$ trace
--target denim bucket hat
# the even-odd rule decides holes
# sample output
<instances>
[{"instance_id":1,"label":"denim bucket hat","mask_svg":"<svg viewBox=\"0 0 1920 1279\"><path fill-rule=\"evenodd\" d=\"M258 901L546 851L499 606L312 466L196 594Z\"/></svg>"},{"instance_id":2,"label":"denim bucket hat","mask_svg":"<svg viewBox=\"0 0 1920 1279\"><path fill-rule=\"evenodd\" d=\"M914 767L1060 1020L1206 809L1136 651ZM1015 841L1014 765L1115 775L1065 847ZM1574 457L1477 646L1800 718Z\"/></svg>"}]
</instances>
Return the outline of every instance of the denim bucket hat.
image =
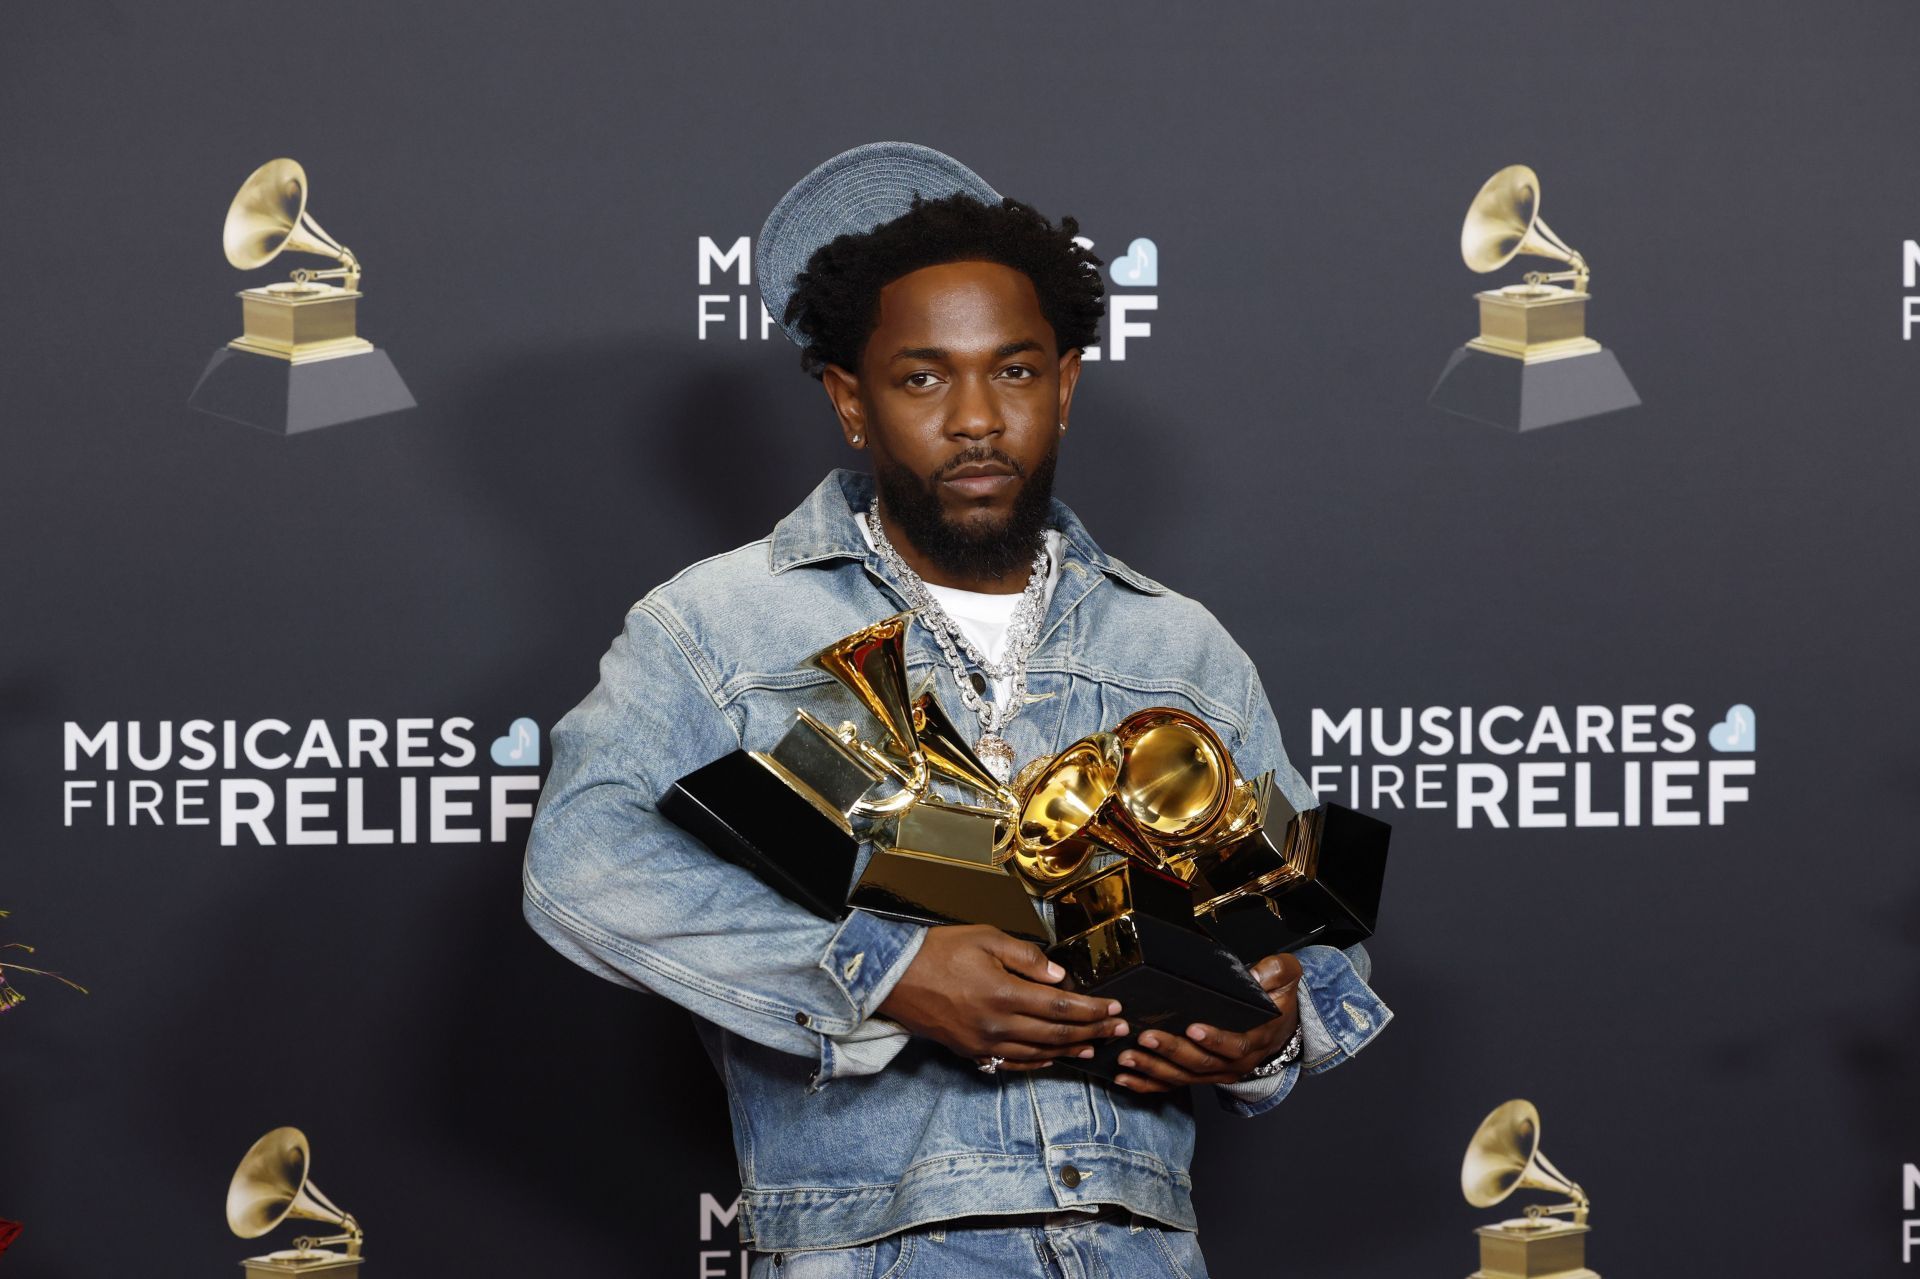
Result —
<instances>
[{"instance_id":1,"label":"denim bucket hat","mask_svg":"<svg viewBox=\"0 0 1920 1279\"><path fill-rule=\"evenodd\" d=\"M932 200L963 191L988 204L998 204L1002 197L965 165L936 150L909 142L873 142L842 152L816 167L783 195L766 220L755 243L754 270L766 308L794 344L805 347L805 335L782 318L798 276L815 250L844 233L864 233L909 211L914 194Z\"/></svg>"}]
</instances>

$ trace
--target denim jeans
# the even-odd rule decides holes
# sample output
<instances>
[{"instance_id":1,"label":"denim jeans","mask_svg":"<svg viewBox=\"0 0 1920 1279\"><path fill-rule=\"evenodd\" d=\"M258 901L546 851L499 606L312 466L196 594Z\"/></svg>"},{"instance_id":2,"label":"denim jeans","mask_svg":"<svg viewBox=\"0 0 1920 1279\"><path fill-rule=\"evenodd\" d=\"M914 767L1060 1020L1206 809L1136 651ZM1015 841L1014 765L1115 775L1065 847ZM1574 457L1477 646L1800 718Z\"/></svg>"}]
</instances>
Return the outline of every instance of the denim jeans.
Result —
<instances>
[{"instance_id":1,"label":"denim jeans","mask_svg":"<svg viewBox=\"0 0 1920 1279\"><path fill-rule=\"evenodd\" d=\"M978 1279L983 1276L1010 1279L1205 1279L1207 1271L1195 1232L1165 1228L1148 1218L1110 1209L1096 1216L1074 1211L1013 1219L1017 1224L997 1224L990 1219L973 1218L897 1233L875 1242L840 1249L755 1255L749 1269L750 1279Z\"/></svg>"}]
</instances>

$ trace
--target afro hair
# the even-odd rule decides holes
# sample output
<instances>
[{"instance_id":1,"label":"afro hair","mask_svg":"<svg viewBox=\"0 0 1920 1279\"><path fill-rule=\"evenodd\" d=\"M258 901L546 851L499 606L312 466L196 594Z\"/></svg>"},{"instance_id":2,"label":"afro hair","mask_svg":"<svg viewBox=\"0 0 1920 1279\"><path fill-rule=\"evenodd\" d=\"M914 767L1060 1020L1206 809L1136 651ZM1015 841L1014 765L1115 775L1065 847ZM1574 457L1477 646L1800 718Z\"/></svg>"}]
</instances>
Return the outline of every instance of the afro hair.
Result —
<instances>
[{"instance_id":1,"label":"afro hair","mask_svg":"<svg viewBox=\"0 0 1920 1279\"><path fill-rule=\"evenodd\" d=\"M1056 226L1030 206L1008 197L995 206L959 192L933 200L914 195L909 211L864 233L840 235L814 251L797 279L782 320L804 332L808 340L800 355L803 369L818 380L829 363L854 371L877 320L879 294L885 285L923 267L964 260L989 260L1025 273L1033 283L1043 315L1052 327L1060 354L1094 343L1103 311L1102 260L1074 240L1080 228L1071 215Z\"/></svg>"}]
</instances>

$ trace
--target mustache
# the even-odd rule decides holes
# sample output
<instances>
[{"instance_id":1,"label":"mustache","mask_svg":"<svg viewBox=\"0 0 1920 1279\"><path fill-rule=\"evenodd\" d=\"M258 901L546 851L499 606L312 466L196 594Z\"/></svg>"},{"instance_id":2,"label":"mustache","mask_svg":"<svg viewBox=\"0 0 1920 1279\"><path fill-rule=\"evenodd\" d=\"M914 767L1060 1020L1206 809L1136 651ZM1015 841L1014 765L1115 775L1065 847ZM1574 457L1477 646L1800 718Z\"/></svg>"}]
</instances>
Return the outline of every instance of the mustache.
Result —
<instances>
[{"instance_id":1,"label":"mustache","mask_svg":"<svg viewBox=\"0 0 1920 1279\"><path fill-rule=\"evenodd\" d=\"M996 448L983 445L978 445L967 449L947 460L929 476L929 482L935 484L952 471L962 466L978 463L995 462L1006 466L1016 478L1026 478L1025 468L1012 456Z\"/></svg>"}]
</instances>

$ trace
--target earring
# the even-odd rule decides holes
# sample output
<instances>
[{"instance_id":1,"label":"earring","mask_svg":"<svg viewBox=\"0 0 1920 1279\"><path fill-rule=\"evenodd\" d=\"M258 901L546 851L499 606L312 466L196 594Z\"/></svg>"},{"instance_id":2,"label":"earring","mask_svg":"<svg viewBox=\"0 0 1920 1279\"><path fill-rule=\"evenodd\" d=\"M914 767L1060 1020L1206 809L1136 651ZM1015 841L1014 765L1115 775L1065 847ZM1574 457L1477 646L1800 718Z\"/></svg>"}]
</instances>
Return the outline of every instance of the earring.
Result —
<instances>
[{"instance_id":1,"label":"earring","mask_svg":"<svg viewBox=\"0 0 1920 1279\"><path fill-rule=\"evenodd\" d=\"M1065 433L1067 429L1067 424L1062 420L1058 425L1060 433Z\"/></svg>"},{"instance_id":2,"label":"earring","mask_svg":"<svg viewBox=\"0 0 1920 1279\"><path fill-rule=\"evenodd\" d=\"M855 445L857 445L861 443L863 436L859 433L854 433L851 437L850 442Z\"/></svg>"}]
</instances>

